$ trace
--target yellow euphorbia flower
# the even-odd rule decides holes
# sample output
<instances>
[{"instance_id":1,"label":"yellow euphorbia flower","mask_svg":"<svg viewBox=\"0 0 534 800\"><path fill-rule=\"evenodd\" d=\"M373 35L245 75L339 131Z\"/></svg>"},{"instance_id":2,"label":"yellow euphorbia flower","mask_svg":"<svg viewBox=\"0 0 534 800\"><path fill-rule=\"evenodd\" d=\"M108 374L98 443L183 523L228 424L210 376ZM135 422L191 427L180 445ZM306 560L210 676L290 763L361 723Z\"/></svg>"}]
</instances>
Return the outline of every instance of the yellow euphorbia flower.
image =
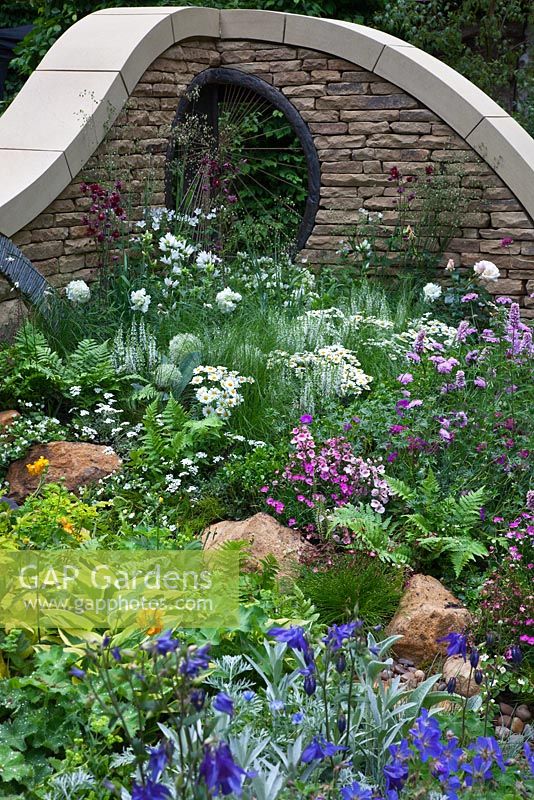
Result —
<instances>
[{"instance_id":1,"label":"yellow euphorbia flower","mask_svg":"<svg viewBox=\"0 0 534 800\"><path fill-rule=\"evenodd\" d=\"M39 476L48 468L50 461L42 456L34 462L26 465L26 468L31 477L35 477Z\"/></svg>"}]
</instances>

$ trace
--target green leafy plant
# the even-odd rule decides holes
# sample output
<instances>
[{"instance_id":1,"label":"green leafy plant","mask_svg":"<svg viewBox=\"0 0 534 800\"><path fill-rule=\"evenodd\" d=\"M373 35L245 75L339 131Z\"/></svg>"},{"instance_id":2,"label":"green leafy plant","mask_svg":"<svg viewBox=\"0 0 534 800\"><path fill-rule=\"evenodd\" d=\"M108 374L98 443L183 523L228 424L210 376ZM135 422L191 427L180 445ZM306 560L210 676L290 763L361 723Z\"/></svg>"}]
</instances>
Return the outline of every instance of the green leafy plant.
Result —
<instances>
[{"instance_id":1,"label":"green leafy plant","mask_svg":"<svg viewBox=\"0 0 534 800\"><path fill-rule=\"evenodd\" d=\"M131 376L118 376L112 366L108 344L89 339L81 339L72 352L62 357L51 347L43 333L28 323L18 331L12 346L0 352L0 366L3 376L0 399L13 402L13 398L29 401L40 400L45 396L50 407L61 405L67 397L71 402L75 396L78 403L92 404L100 399L103 391L116 391L130 380Z\"/></svg>"},{"instance_id":2,"label":"green leafy plant","mask_svg":"<svg viewBox=\"0 0 534 800\"><path fill-rule=\"evenodd\" d=\"M407 559L406 553L402 552L392 537L399 528L399 522L394 522L392 518L386 518L375 511L367 504L359 503L358 507L348 504L337 509L329 518L328 532L330 536L338 529L346 529L352 534L350 543L350 547L360 549L372 553L381 561L397 563L405 563Z\"/></svg>"},{"instance_id":3,"label":"green leafy plant","mask_svg":"<svg viewBox=\"0 0 534 800\"><path fill-rule=\"evenodd\" d=\"M485 545L477 539L473 533L480 524L480 512L485 496L484 486L457 497L450 495L442 497L438 480L433 471L429 470L426 476L416 488L412 488L400 479L389 477L388 482L394 494L404 502L410 513L404 514L404 535L411 548L412 555L421 559L433 561L443 556L448 557L457 578L468 563L478 557L485 557L489 553ZM421 558L420 548L428 553L428 559Z\"/></svg>"},{"instance_id":4,"label":"green leafy plant","mask_svg":"<svg viewBox=\"0 0 534 800\"><path fill-rule=\"evenodd\" d=\"M158 401L153 401L147 408L143 420L143 429L140 434L140 446L131 452L132 466L144 468L154 475L160 477L179 465L181 459L188 458L194 455L199 446L219 436L223 423L218 417L210 416L201 420L192 420L180 404L172 396L161 412Z\"/></svg>"}]
</instances>

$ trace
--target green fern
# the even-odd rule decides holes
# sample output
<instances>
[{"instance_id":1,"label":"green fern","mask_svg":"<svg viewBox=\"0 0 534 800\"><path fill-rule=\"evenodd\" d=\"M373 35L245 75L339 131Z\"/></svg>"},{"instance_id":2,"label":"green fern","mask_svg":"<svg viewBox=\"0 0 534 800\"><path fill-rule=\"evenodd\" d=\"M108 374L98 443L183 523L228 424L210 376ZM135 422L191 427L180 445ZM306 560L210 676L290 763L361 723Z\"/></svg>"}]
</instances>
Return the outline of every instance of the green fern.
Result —
<instances>
[{"instance_id":1,"label":"green fern","mask_svg":"<svg viewBox=\"0 0 534 800\"><path fill-rule=\"evenodd\" d=\"M402 515L405 521L404 535L416 553L418 548L427 551L430 561L447 556L457 577L461 574L466 565L475 558L488 556L488 552L484 544L471 535L471 531L480 523L480 510L486 496L484 487L457 497L450 495L445 497L441 496L439 484L431 469L416 488L412 489L400 479L388 478L388 482L394 494L403 500L409 512Z\"/></svg>"},{"instance_id":2,"label":"green fern","mask_svg":"<svg viewBox=\"0 0 534 800\"><path fill-rule=\"evenodd\" d=\"M133 466L146 466L154 474L159 476L173 470L184 457L191 457L197 450L199 444L219 435L223 422L214 416L199 420L192 420L178 402L172 396L161 411L159 400L155 400L147 406L142 422L143 429L140 435L140 447L131 452L130 456Z\"/></svg>"},{"instance_id":3,"label":"green fern","mask_svg":"<svg viewBox=\"0 0 534 800\"><path fill-rule=\"evenodd\" d=\"M375 552L381 561L402 563L406 560L402 552L394 549L394 543L391 537L399 527L399 523L393 522L391 518L384 518L370 507L360 503L358 507L348 504L338 509L331 517L329 523L329 534L337 528L347 528L355 536L351 545L363 550Z\"/></svg>"}]
</instances>

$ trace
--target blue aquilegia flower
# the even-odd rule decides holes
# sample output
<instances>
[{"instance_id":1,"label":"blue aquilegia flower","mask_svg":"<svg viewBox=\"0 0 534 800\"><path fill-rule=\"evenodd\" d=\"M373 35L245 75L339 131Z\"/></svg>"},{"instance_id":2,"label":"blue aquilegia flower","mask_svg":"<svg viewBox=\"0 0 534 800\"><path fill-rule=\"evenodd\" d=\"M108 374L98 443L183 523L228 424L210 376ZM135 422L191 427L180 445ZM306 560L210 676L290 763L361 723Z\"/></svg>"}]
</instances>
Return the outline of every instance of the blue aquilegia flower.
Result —
<instances>
[{"instance_id":1,"label":"blue aquilegia flower","mask_svg":"<svg viewBox=\"0 0 534 800\"><path fill-rule=\"evenodd\" d=\"M430 716L427 709L422 709L420 716L416 720L414 727L410 729L413 744L419 751L423 763L432 758L436 758L440 755L442 750L441 737L441 732L439 724L435 719Z\"/></svg>"},{"instance_id":2,"label":"blue aquilegia flower","mask_svg":"<svg viewBox=\"0 0 534 800\"><path fill-rule=\"evenodd\" d=\"M339 746L329 742L328 743L324 737L315 737L312 741L304 750L301 757L301 761L306 764L316 760L322 760L325 758L333 756L338 752L347 750L347 748L343 746Z\"/></svg>"},{"instance_id":3,"label":"blue aquilegia flower","mask_svg":"<svg viewBox=\"0 0 534 800\"><path fill-rule=\"evenodd\" d=\"M350 785L341 789L341 796L342 800L373 800L373 791L369 787L363 786L359 782L355 782Z\"/></svg>"},{"instance_id":4,"label":"blue aquilegia flower","mask_svg":"<svg viewBox=\"0 0 534 800\"><path fill-rule=\"evenodd\" d=\"M192 690L190 697L190 701L193 706L197 712L200 712L203 708L206 696L206 691L201 688Z\"/></svg>"},{"instance_id":5,"label":"blue aquilegia flower","mask_svg":"<svg viewBox=\"0 0 534 800\"><path fill-rule=\"evenodd\" d=\"M73 665L69 671L69 674L81 680L86 677L86 672L83 670Z\"/></svg>"},{"instance_id":6,"label":"blue aquilegia flower","mask_svg":"<svg viewBox=\"0 0 534 800\"><path fill-rule=\"evenodd\" d=\"M172 637L172 631L170 629L166 631L153 642L151 649L160 655L165 655L171 652L175 652L180 645L180 641L177 639Z\"/></svg>"},{"instance_id":7,"label":"blue aquilegia flower","mask_svg":"<svg viewBox=\"0 0 534 800\"><path fill-rule=\"evenodd\" d=\"M356 620L351 622L339 625L334 625L328 628L327 633L323 640L331 652L335 652L342 648L345 643L354 637L356 631L360 629L363 625L363 621Z\"/></svg>"},{"instance_id":8,"label":"blue aquilegia flower","mask_svg":"<svg viewBox=\"0 0 534 800\"><path fill-rule=\"evenodd\" d=\"M197 677L201 671L203 671L207 669L209 665L209 656L210 644L197 648L189 648L183 662L180 666L180 673L189 677Z\"/></svg>"},{"instance_id":9,"label":"blue aquilegia flower","mask_svg":"<svg viewBox=\"0 0 534 800\"><path fill-rule=\"evenodd\" d=\"M131 796L132 800L168 800L171 796L169 789L162 784L149 780L144 785L135 783L132 788L132 792Z\"/></svg>"},{"instance_id":10,"label":"blue aquilegia flower","mask_svg":"<svg viewBox=\"0 0 534 800\"><path fill-rule=\"evenodd\" d=\"M279 642L284 642L292 649L306 653L310 648L305 636L304 628L297 626L292 626L288 628L274 627L268 631L268 635L271 636Z\"/></svg>"},{"instance_id":11,"label":"blue aquilegia flower","mask_svg":"<svg viewBox=\"0 0 534 800\"><path fill-rule=\"evenodd\" d=\"M172 743L168 743L162 740L158 747L149 748L149 754L150 754L148 767L151 780L154 782L158 781L162 774L169 760L169 753L172 752Z\"/></svg>"},{"instance_id":12,"label":"blue aquilegia flower","mask_svg":"<svg viewBox=\"0 0 534 800\"><path fill-rule=\"evenodd\" d=\"M199 769L200 774L212 796L217 797L220 793L224 796L233 794L241 798L242 792L242 785L245 778L252 776L234 762L230 748L226 743L222 742L216 747L205 747L204 756Z\"/></svg>"},{"instance_id":13,"label":"blue aquilegia flower","mask_svg":"<svg viewBox=\"0 0 534 800\"><path fill-rule=\"evenodd\" d=\"M213 706L216 710L227 714L232 718L234 711L234 706L232 698L224 692L219 692L216 696L213 702Z\"/></svg>"},{"instance_id":14,"label":"blue aquilegia flower","mask_svg":"<svg viewBox=\"0 0 534 800\"><path fill-rule=\"evenodd\" d=\"M467 637L466 635L454 632L451 632L445 636L438 639L437 642L447 642L447 656L461 655L465 662L467 659Z\"/></svg>"}]
</instances>

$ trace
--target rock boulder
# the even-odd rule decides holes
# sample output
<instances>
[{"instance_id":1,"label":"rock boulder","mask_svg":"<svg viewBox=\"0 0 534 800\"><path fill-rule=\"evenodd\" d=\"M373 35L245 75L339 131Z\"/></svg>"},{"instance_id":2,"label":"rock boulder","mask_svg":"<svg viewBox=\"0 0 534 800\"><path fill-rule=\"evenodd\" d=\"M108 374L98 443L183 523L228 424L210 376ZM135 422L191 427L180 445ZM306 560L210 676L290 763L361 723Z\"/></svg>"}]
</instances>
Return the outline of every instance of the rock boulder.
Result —
<instances>
[{"instance_id":1,"label":"rock boulder","mask_svg":"<svg viewBox=\"0 0 534 800\"><path fill-rule=\"evenodd\" d=\"M301 540L299 532L284 526L268 514L261 512L244 521L224 521L216 523L207 528L202 537L204 548L208 550L220 546L225 542L234 541L245 541L248 545L248 555L245 561L245 569L250 572L257 568L263 558L272 554L277 560L279 567L279 573L283 576L289 576L295 574L299 559L310 546Z\"/></svg>"},{"instance_id":2,"label":"rock boulder","mask_svg":"<svg viewBox=\"0 0 534 800\"><path fill-rule=\"evenodd\" d=\"M397 634L404 637L394 645L394 651L398 656L410 658L418 665L428 664L437 656L446 653L446 643L438 643L438 639L450 632L462 632L472 621L469 613L454 596L435 578L417 573L411 579L395 615L385 631L389 635Z\"/></svg>"},{"instance_id":3,"label":"rock boulder","mask_svg":"<svg viewBox=\"0 0 534 800\"><path fill-rule=\"evenodd\" d=\"M10 488L9 497L19 504L38 487L39 476L32 476L25 467L32 463L43 457L50 462L45 479L46 483L62 483L71 491L75 492L80 488L95 482L120 469L123 464L115 452L109 447L78 442L60 441L33 445L25 457L14 462L10 465L6 478Z\"/></svg>"}]
</instances>

